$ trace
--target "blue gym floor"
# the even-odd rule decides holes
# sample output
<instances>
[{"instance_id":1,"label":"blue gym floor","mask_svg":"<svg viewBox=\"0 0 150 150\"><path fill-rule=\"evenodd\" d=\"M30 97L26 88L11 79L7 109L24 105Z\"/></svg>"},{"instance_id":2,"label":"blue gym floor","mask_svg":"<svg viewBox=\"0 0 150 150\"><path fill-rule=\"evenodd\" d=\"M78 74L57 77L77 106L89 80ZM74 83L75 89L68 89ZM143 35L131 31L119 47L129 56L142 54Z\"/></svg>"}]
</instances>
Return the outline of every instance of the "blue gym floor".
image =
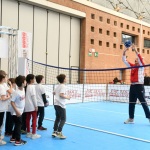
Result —
<instances>
[{"instance_id":1,"label":"blue gym floor","mask_svg":"<svg viewBox=\"0 0 150 150\"><path fill-rule=\"evenodd\" d=\"M49 128L47 131L36 131L43 136L39 139L33 140L25 137L25 135L22 135L22 139L27 141L27 144L22 146L15 146L11 143L9 143L9 138L5 136L5 139L8 143L4 146L0 146L0 150L8 150L12 149L19 150L62 150L103 150L101 149L108 150L132 150L130 149L139 150L148 150L150 146L150 122L146 119L141 105L136 105L135 116L135 124L126 124L122 123L128 118L128 104L124 103L104 102L88 102L90 103L68 104L67 107L67 122L64 127L63 132L67 139L63 140L50 137L53 130L53 121L55 117L53 106L50 106L45 109L45 119L42 126Z\"/></svg>"}]
</instances>

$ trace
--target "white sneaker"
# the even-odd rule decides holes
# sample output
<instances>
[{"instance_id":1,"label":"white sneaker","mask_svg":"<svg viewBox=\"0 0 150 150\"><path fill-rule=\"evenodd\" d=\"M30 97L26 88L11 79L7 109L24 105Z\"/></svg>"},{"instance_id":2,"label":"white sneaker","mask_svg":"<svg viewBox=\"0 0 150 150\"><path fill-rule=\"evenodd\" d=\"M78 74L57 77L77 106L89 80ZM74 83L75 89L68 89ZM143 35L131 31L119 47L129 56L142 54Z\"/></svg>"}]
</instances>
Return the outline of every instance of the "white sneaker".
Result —
<instances>
[{"instance_id":1,"label":"white sneaker","mask_svg":"<svg viewBox=\"0 0 150 150\"><path fill-rule=\"evenodd\" d=\"M57 137L61 139L66 139L66 136L63 135L62 132L57 132Z\"/></svg>"},{"instance_id":2,"label":"white sneaker","mask_svg":"<svg viewBox=\"0 0 150 150\"><path fill-rule=\"evenodd\" d=\"M55 131L52 133L52 137L56 137L57 135L57 131Z\"/></svg>"},{"instance_id":3,"label":"white sneaker","mask_svg":"<svg viewBox=\"0 0 150 150\"><path fill-rule=\"evenodd\" d=\"M124 123L125 124L133 124L134 123L134 119L129 119L131 118L127 119Z\"/></svg>"},{"instance_id":4,"label":"white sneaker","mask_svg":"<svg viewBox=\"0 0 150 150\"><path fill-rule=\"evenodd\" d=\"M32 132L31 134L30 132L26 134L26 137L31 138L32 136Z\"/></svg>"},{"instance_id":5,"label":"white sneaker","mask_svg":"<svg viewBox=\"0 0 150 150\"><path fill-rule=\"evenodd\" d=\"M0 140L4 139L4 136L2 134L0 137Z\"/></svg>"},{"instance_id":6,"label":"white sneaker","mask_svg":"<svg viewBox=\"0 0 150 150\"><path fill-rule=\"evenodd\" d=\"M6 143L6 142L0 139L0 146L7 144Z\"/></svg>"},{"instance_id":7,"label":"white sneaker","mask_svg":"<svg viewBox=\"0 0 150 150\"><path fill-rule=\"evenodd\" d=\"M32 138L31 136L32 139L36 139L41 137L41 135L36 134L32 134Z\"/></svg>"}]
</instances>

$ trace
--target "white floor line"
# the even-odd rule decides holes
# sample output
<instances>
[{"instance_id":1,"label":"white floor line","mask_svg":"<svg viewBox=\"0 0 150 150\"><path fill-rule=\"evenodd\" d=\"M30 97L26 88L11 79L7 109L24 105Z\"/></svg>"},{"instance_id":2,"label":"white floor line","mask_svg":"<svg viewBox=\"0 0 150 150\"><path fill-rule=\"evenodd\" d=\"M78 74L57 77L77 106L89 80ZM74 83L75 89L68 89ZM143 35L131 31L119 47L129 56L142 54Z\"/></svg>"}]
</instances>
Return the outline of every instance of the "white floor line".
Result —
<instances>
[{"instance_id":1,"label":"white floor line","mask_svg":"<svg viewBox=\"0 0 150 150\"><path fill-rule=\"evenodd\" d=\"M65 124L73 126L82 128L86 129L100 132L113 135L118 136L125 138L126 138L139 141L143 142L150 143L150 140L147 140L143 139L130 136L126 135L120 134L117 133L104 130L102 130L98 129L85 126L74 124L66 122ZM44 117L45 120L54 121L53 119L45 118Z\"/></svg>"},{"instance_id":2,"label":"white floor line","mask_svg":"<svg viewBox=\"0 0 150 150\"><path fill-rule=\"evenodd\" d=\"M88 107L78 106L79 108L85 108L90 110L96 110L97 111L111 112L111 113L116 113L116 114L123 114L123 115L128 115L128 113L121 113L121 112L116 112L116 111L109 111L110 110L94 109L94 108L88 108ZM134 116L145 117L144 115L134 115ZM129 109L127 108L127 109ZM127 110L128 111L128 110Z\"/></svg>"}]
</instances>

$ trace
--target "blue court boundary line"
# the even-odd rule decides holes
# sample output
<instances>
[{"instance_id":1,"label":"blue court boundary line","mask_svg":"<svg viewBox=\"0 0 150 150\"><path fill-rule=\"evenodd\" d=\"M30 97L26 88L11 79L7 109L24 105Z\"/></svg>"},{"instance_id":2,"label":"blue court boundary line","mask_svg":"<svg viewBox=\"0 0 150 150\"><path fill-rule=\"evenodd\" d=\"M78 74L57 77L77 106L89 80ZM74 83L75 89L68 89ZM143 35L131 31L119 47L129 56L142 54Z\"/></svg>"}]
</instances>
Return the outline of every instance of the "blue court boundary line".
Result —
<instances>
[{"instance_id":1,"label":"blue court boundary line","mask_svg":"<svg viewBox=\"0 0 150 150\"><path fill-rule=\"evenodd\" d=\"M104 130L93 128L85 126L75 124L66 122L65 124L77 127L81 128L95 131L104 133L113 135L118 136L125 138L126 138L139 141L143 142L150 143L150 140L146 140L144 139L138 138L131 136L121 134L117 133ZM53 121L54 123L54 119L44 118L46 120Z\"/></svg>"}]
</instances>

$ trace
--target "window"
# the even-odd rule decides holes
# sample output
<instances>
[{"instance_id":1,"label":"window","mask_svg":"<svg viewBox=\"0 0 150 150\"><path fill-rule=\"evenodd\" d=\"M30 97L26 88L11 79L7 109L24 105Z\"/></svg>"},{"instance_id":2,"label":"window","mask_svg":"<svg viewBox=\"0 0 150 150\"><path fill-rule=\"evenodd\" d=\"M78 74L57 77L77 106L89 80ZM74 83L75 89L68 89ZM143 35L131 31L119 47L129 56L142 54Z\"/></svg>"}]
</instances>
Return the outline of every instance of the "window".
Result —
<instances>
[{"instance_id":1,"label":"window","mask_svg":"<svg viewBox=\"0 0 150 150\"><path fill-rule=\"evenodd\" d=\"M91 19L95 19L95 14L91 14Z\"/></svg>"},{"instance_id":2,"label":"window","mask_svg":"<svg viewBox=\"0 0 150 150\"><path fill-rule=\"evenodd\" d=\"M123 49L123 45L120 45L120 49Z\"/></svg>"},{"instance_id":3,"label":"window","mask_svg":"<svg viewBox=\"0 0 150 150\"><path fill-rule=\"evenodd\" d=\"M141 49L137 48L137 51L140 52L140 50Z\"/></svg>"},{"instance_id":4,"label":"window","mask_svg":"<svg viewBox=\"0 0 150 150\"><path fill-rule=\"evenodd\" d=\"M91 31L94 32L94 28L95 27L91 26Z\"/></svg>"},{"instance_id":5,"label":"window","mask_svg":"<svg viewBox=\"0 0 150 150\"><path fill-rule=\"evenodd\" d=\"M103 29L99 28L99 33L102 34L102 30Z\"/></svg>"},{"instance_id":6,"label":"window","mask_svg":"<svg viewBox=\"0 0 150 150\"><path fill-rule=\"evenodd\" d=\"M108 35L110 35L110 31L107 30L106 33Z\"/></svg>"},{"instance_id":7,"label":"window","mask_svg":"<svg viewBox=\"0 0 150 150\"><path fill-rule=\"evenodd\" d=\"M144 39L144 47L150 48L150 40L146 39Z\"/></svg>"},{"instance_id":8,"label":"window","mask_svg":"<svg viewBox=\"0 0 150 150\"><path fill-rule=\"evenodd\" d=\"M121 22L120 27L123 28L123 23L122 24Z\"/></svg>"},{"instance_id":9,"label":"window","mask_svg":"<svg viewBox=\"0 0 150 150\"><path fill-rule=\"evenodd\" d=\"M106 42L106 47L109 47L109 42Z\"/></svg>"},{"instance_id":10,"label":"window","mask_svg":"<svg viewBox=\"0 0 150 150\"><path fill-rule=\"evenodd\" d=\"M94 44L94 39L91 39L91 44Z\"/></svg>"},{"instance_id":11,"label":"window","mask_svg":"<svg viewBox=\"0 0 150 150\"><path fill-rule=\"evenodd\" d=\"M138 28L138 32L140 33L140 28Z\"/></svg>"},{"instance_id":12,"label":"window","mask_svg":"<svg viewBox=\"0 0 150 150\"><path fill-rule=\"evenodd\" d=\"M129 25L127 25L126 28L129 29Z\"/></svg>"},{"instance_id":13,"label":"window","mask_svg":"<svg viewBox=\"0 0 150 150\"><path fill-rule=\"evenodd\" d=\"M145 34L145 30L143 30L143 34Z\"/></svg>"},{"instance_id":14,"label":"window","mask_svg":"<svg viewBox=\"0 0 150 150\"><path fill-rule=\"evenodd\" d=\"M117 21L114 21L114 26L117 26Z\"/></svg>"},{"instance_id":15,"label":"window","mask_svg":"<svg viewBox=\"0 0 150 150\"><path fill-rule=\"evenodd\" d=\"M145 50L143 48L142 53L145 53Z\"/></svg>"},{"instance_id":16,"label":"window","mask_svg":"<svg viewBox=\"0 0 150 150\"><path fill-rule=\"evenodd\" d=\"M135 27L132 27L132 31L135 31Z\"/></svg>"},{"instance_id":17,"label":"window","mask_svg":"<svg viewBox=\"0 0 150 150\"><path fill-rule=\"evenodd\" d=\"M122 33L122 40L123 44L126 40L129 40L133 43L135 43L135 36L130 35Z\"/></svg>"},{"instance_id":18,"label":"window","mask_svg":"<svg viewBox=\"0 0 150 150\"><path fill-rule=\"evenodd\" d=\"M102 41L99 41L99 46L102 46Z\"/></svg>"},{"instance_id":19,"label":"window","mask_svg":"<svg viewBox=\"0 0 150 150\"><path fill-rule=\"evenodd\" d=\"M117 37L117 33L115 31L114 33L114 37Z\"/></svg>"},{"instance_id":20,"label":"window","mask_svg":"<svg viewBox=\"0 0 150 150\"><path fill-rule=\"evenodd\" d=\"M150 35L150 32L148 30L148 35Z\"/></svg>"},{"instance_id":21,"label":"window","mask_svg":"<svg viewBox=\"0 0 150 150\"><path fill-rule=\"evenodd\" d=\"M116 48L116 44L113 44L113 48Z\"/></svg>"},{"instance_id":22,"label":"window","mask_svg":"<svg viewBox=\"0 0 150 150\"><path fill-rule=\"evenodd\" d=\"M110 24L110 19L107 19L107 23Z\"/></svg>"},{"instance_id":23,"label":"window","mask_svg":"<svg viewBox=\"0 0 150 150\"><path fill-rule=\"evenodd\" d=\"M149 54L149 50L147 50L147 54Z\"/></svg>"},{"instance_id":24,"label":"window","mask_svg":"<svg viewBox=\"0 0 150 150\"><path fill-rule=\"evenodd\" d=\"M103 21L103 17L101 15L99 18L99 21L103 22L101 21Z\"/></svg>"}]
</instances>

